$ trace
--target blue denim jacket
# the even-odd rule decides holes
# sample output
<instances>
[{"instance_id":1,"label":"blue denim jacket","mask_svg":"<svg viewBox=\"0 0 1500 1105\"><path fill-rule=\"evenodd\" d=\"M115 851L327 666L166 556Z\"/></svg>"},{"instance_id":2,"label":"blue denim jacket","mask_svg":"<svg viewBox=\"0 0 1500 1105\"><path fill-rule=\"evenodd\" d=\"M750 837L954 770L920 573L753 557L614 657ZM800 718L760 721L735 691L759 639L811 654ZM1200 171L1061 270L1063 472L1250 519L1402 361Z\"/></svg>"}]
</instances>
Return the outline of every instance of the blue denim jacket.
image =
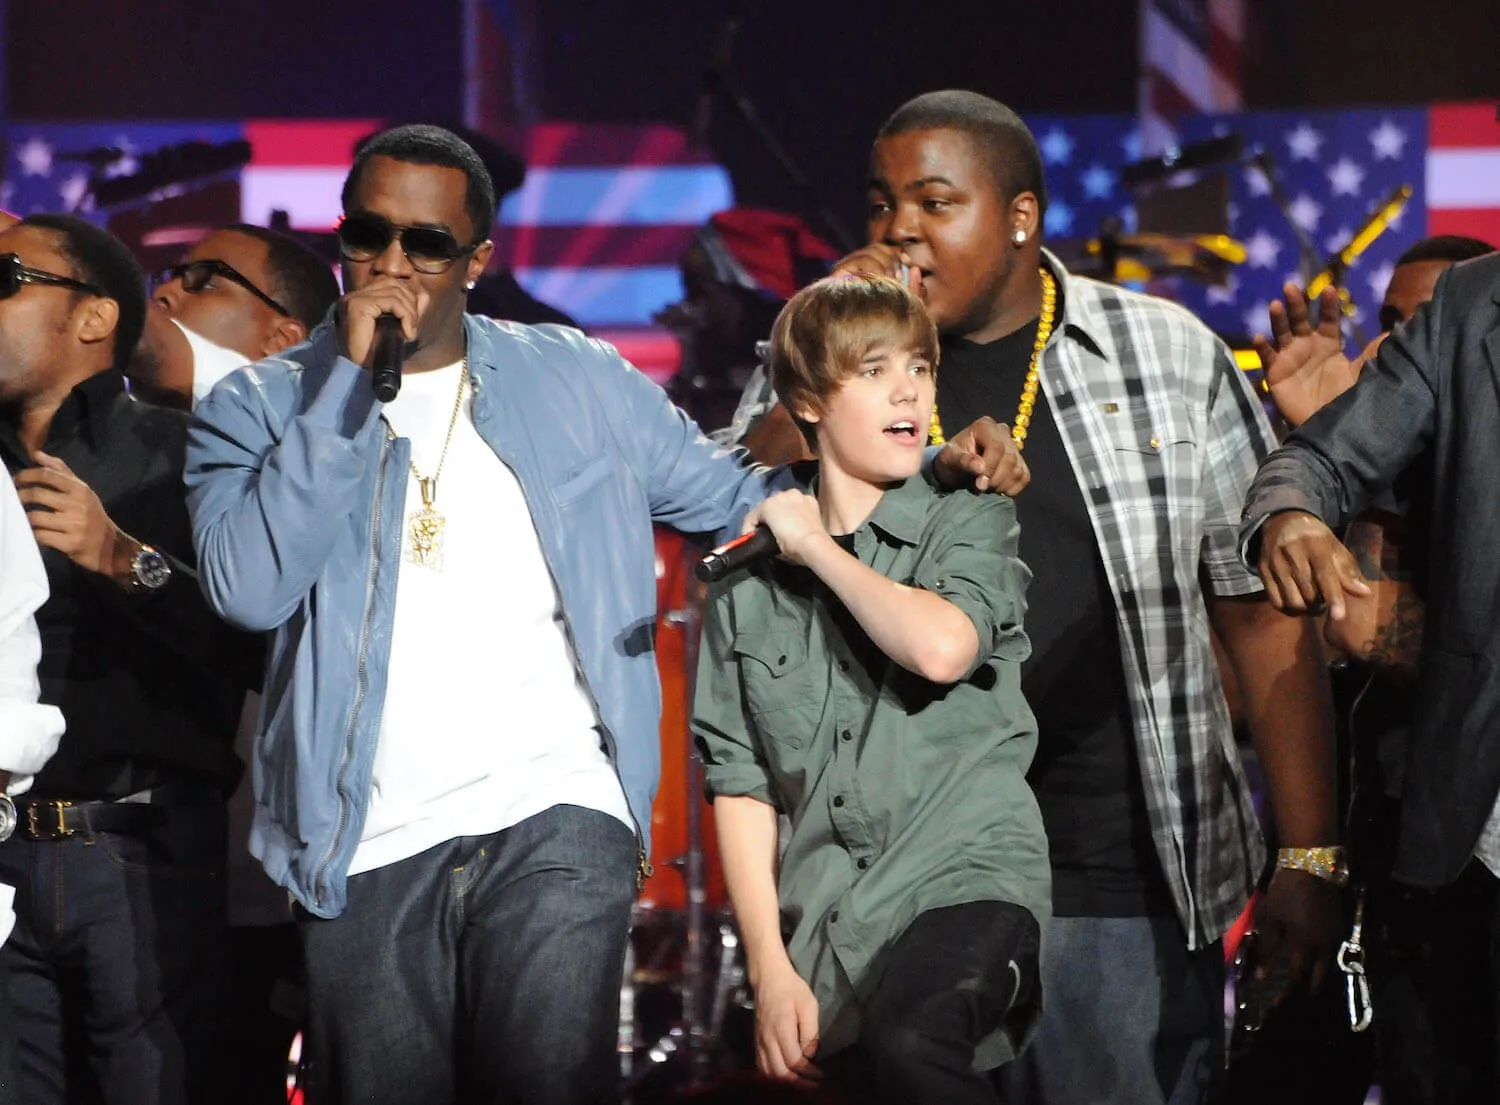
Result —
<instances>
[{"instance_id":1,"label":"blue denim jacket","mask_svg":"<svg viewBox=\"0 0 1500 1105\"><path fill-rule=\"evenodd\" d=\"M336 917L346 906L346 872L361 835L382 711L400 551L409 443L389 432L364 372L338 354L335 330L326 323L304 344L228 376L198 407L187 450L186 479L202 584L214 609L237 627L272 632L253 775L257 802L250 846L271 876L316 916ZM709 442L664 393L609 347L562 326L525 327L465 316L477 431L518 478L556 585L586 683L598 706L607 744L640 833L643 865L660 761L660 693L654 651L656 599L652 522L702 534L733 528L766 491L768 474Z\"/></svg>"}]
</instances>

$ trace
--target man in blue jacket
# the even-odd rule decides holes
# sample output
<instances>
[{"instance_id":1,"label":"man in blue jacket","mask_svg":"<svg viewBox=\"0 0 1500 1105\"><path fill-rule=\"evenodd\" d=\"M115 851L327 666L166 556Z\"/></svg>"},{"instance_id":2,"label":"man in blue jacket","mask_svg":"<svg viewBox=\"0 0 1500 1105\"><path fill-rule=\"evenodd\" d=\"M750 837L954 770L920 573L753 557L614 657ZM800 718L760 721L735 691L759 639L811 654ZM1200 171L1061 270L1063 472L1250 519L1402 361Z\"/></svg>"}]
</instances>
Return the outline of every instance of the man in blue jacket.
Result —
<instances>
[{"instance_id":1,"label":"man in blue jacket","mask_svg":"<svg viewBox=\"0 0 1500 1105\"><path fill-rule=\"evenodd\" d=\"M308 343L232 377L199 406L187 474L205 587L215 607L238 626L275 632L265 688L252 850L297 900L308 964L314 1101L602 1100L610 1093L615 1001L659 764L651 521L707 532L726 527L763 495L764 474L707 445L694 425L612 350L566 328L524 328L465 315L465 294L490 259L494 187L472 148L440 128L413 126L386 132L361 151L345 185L339 235L348 293ZM378 317L398 317L408 345L397 399L378 403L368 378Z\"/></svg>"},{"instance_id":2,"label":"man in blue jacket","mask_svg":"<svg viewBox=\"0 0 1500 1105\"><path fill-rule=\"evenodd\" d=\"M186 472L203 584L213 605L235 625L273 633L255 772L257 803L251 848L297 900L309 975L312 1102L603 1101L610 1095L617 998L632 901L646 866L646 832L659 769L659 695L652 638L655 616L653 521L696 533L731 528L766 493L767 474L712 446L660 390L608 348L571 329L504 324L465 314L465 292L488 262L495 191L474 150L443 129L412 125L380 134L360 152L345 184L340 235L347 294L306 344L232 375L198 406ZM399 397L378 403L368 378L378 317L399 318L408 345ZM983 455L947 455L1005 489L1022 468L1001 433Z\"/></svg>"}]
</instances>

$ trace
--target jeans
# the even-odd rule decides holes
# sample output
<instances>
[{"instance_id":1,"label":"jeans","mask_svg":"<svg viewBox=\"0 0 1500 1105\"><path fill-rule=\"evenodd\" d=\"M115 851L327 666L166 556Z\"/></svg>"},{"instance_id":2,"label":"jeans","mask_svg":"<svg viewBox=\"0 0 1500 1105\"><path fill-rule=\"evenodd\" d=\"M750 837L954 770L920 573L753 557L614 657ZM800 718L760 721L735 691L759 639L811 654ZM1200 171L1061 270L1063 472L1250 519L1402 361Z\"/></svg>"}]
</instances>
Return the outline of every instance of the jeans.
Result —
<instances>
[{"instance_id":1,"label":"jeans","mask_svg":"<svg viewBox=\"0 0 1500 1105\"><path fill-rule=\"evenodd\" d=\"M872 994L860 1004L861 1028L857 1043L821 1064L828 1087L851 1101L912 1105L992 1105L998 1100L988 1078L974 1070L975 1047L984 1036L1008 1022L1010 1014L1034 1007L1036 1001L1040 929L1030 911L1008 902L981 901L923 912L893 945Z\"/></svg>"},{"instance_id":2,"label":"jeans","mask_svg":"<svg viewBox=\"0 0 1500 1105\"><path fill-rule=\"evenodd\" d=\"M55 841L30 841L17 836L0 845L0 880L17 887L15 931L0 952L0 972L7 976L17 1044L16 1081L20 1099L30 1105L60 1105L64 1102L172 1105L223 1100L216 1080L222 1076L229 984L224 872L226 834L224 805L206 802L197 805L159 806L163 822L144 835L82 834Z\"/></svg>"},{"instance_id":3,"label":"jeans","mask_svg":"<svg viewBox=\"0 0 1500 1105\"><path fill-rule=\"evenodd\" d=\"M347 910L336 919L318 919L298 909L306 962L309 1004L309 1105L450 1105L454 1102L517 1102L526 1105L595 1105L613 1099L618 1002L635 888L637 842L631 830L609 814L560 805L493 835L455 838L406 860L351 877Z\"/></svg>"},{"instance_id":4,"label":"jeans","mask_svg":"<svg viewBox=\"0 0 1500 1105\"><path fill-rule=\"evenodd\" d=\"M1222 1090L1225 1041L1224 995L1225 973L1221 941L1190 953L1177 918L1063 918L1052 919L1041 965L1044 1011L1036 1038L1026 1053L999 1071L1000 1098L1009 1105L1185 1105L1216 1100Z\"/></svg>"}]
</instances>

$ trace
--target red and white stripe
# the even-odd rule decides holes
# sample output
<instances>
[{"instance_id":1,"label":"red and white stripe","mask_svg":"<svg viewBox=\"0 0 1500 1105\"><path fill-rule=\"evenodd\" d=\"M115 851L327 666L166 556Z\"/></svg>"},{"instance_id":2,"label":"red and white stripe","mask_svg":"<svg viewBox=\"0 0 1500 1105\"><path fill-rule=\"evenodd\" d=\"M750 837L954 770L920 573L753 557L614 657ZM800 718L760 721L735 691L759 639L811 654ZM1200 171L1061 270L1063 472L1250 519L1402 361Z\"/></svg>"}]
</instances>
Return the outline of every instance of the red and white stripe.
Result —
<instances>
[{"instance_id":1,"label":"red and white stripe","mask_svg":"<svg viewBox=\"0 0 1500 1105\"><path fill-rule=\"evenodd\" d=\"M1243 0L1140 0L1139 50L1140 68L1139 110L1143 153L1158 153L1176 143L1176 121L1184 115L1208 112L1232 112L1242 108L1242 75L1248 11Z\"/></svg>"},{"instance_id":2,"label":"red and white stripe","mask_svg":"<svg viewBox=\"0 0 1500 1105\"><path fill-rule=\"evenodd\" d=\"M1426 201L1429 234L1461 234L1500 244L1500 123L1497 119L1497 105L1494 101L1482 103L1437 105L1430 109L1426 180Z\"/></svg>"}]
</instances>

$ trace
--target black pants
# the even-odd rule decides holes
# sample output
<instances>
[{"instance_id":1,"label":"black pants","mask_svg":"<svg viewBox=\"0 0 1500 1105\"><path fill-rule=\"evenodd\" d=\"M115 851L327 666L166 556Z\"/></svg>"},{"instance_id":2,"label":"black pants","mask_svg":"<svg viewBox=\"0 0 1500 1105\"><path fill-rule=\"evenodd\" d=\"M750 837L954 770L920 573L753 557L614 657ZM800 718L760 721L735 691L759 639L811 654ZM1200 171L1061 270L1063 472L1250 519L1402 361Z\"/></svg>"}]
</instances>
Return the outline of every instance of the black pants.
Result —
<instances>
[{"instance_id":1,"label":"black pants","mask_svg":"<svg viewBox=\"0 0 1500 1105\"><path fill-rule=\"evenodd\" d=\"M19 1099L29 1105L100 1101L111 1105L220 1103L229 996L229 953L225 895L226 815L222 803L161 808L162 824L139 835L100 833L40 842L14 837L0 845L0 881L16 886L16 928L0 953L0 974L6 975L18 1051L15 1070Z\"/></svg>"},{"instance_id":2,"label":"black pants","mask_svg":"<svg viewBox=\"0 0 1500 1105\"><path fill-rule=\"evenodd\" d=\"M291 923L231 928L234 989L225 1105L286 1105L289 1059L290 1048L306 1016L302 996L302 948L296 925Z\"/></svg>"},{"instance_id":3,"label":"black pants","mask_svg":"<svg viewBox=\"0 0 1500 1105\"><path fill-rule=\"evenodd\" d=\"M1383 1101L1390 1105L1450 1105L1498 1099L1496 991L1500 980L1500 882L1476 859L1455 883L1433 890L1413 888L1387 879L1372 884L1367 908L1370 927L1368 971L1374 1009Z\"/></svg>"},{"instance_id":4,"label":"black pants","mask_svg":"<svg viewBox=\"0 0 1500 1105\"><path fill-rule=\"evenodd\" d=\"M984 1037L1037 1000L1040 932L1035 918L1025 909L1012 903L985 901L931 910L920 915L893 946L878 984L861 1009L861 1032L856 1044L821 1063L828 1088L852 1102L877 1102L904 1105L991 1105L999 1099L986 1076L973 1070L976 1045Z\"/></svg>"},{"instance_id":5,"label":"black pants","mask_svg":"<svg viewBox=\"0 0 1500 1105\"><path fill-rule=\"evenodd\" d=\"M635 835L620 820L606 814L567 805L555 807L496 834L452 839L411 858L349 878L347 910L335 920L317 919L298 909L306 962L309 1004L309 1105L442 1105L514 1101L526 1105L597 1105L613 1098L619 999L638 856Z\"/></svg>"}]
</instances>

